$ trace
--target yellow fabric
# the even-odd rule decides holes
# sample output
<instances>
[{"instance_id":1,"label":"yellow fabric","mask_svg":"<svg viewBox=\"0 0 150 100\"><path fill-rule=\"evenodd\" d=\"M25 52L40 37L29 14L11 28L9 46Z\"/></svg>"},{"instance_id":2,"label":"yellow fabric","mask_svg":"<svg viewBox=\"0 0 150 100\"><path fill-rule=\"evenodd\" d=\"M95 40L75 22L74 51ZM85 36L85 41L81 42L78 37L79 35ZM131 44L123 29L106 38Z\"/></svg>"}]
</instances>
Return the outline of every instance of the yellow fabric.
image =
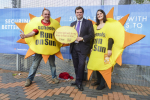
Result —
<instances>
[{"instance_id":1,"label":"yellow fabric","mask_svg":"<svg viewBox=\"0 0 150 100\"><path fill-rule=\"evenodd\" d=\"M38 34L32 37L26 38L25 39L26 43L28 44L30 49L36 53L41 54L48 55L52 55L60 51L60 47L63 45L57 41L56 40L54 37L54 33L56 30L56 29L60 27L60 26L59 22L54 19L50 18L50 25L48 26L44 26L41 22L42 18L43 19L42 15L41 17L36 17L31 20L25 27L24 32L24 34L26 34L30 33L33 29L37 29L39 32Z\"/></svg>"},{"instance_id":2,"label":"yellow fabric","mask_svg":"<svg viewBox=\"0 0 150 100\"><path fill-rule=\"evenodd\" d=\"M107 20L105 24L102 29L98 30L97 29L97 25L94 24L93 27L94 27L94 31L95 35L94 42L91 54L89 60L87 68L91 70L98 70L98 71L102 70L106 70L115 65L116 62L115 62L119 55L122 54L124 47L123 49L125 35L125 31L123 25L122 27L121 23L111 18L107 18ZM107 54L108 44L108 39L111 38L115 41L114 42L112 49L112 54L110 58L110 64L104 64L104 54Z\"/></svg>"}]
</instances>

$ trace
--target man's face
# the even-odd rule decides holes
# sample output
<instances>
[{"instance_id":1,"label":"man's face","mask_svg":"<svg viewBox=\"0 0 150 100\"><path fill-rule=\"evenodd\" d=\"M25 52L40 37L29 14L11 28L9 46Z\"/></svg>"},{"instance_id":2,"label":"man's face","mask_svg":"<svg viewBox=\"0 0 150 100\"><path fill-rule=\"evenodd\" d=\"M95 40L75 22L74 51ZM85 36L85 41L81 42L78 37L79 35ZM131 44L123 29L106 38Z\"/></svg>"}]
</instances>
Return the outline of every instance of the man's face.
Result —
<instances>
[{"instance_id":1,"label":"man's face","mask_svg":"<svg viewBox=\"0 0 150 100\"><path fill-rule=\"evenodd\" d=\"M76 10L76 13L75 13L78 20L82 19L83 18L83 14L82 9L80 9Z\"/></svg>"},{"instance_id":2,"label":"man's face","mask_svg":"<svg viewBox=\"0 0 150 100\"><path fill-rule=\"evenodd\" d=\"M43 14L41 15L43 16L45 21L49 21L50 19L50 12L48 10L44 10Z\"/></svg>"}]
</instances>

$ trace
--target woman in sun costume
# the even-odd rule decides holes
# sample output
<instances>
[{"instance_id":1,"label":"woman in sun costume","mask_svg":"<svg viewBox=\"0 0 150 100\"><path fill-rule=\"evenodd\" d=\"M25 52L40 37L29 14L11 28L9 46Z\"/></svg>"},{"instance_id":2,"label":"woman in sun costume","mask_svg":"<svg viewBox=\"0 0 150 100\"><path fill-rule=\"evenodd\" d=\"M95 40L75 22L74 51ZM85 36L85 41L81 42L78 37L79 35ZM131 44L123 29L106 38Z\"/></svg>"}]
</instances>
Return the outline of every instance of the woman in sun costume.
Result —
<instances>
[{"instance_id":1,"label":"woman in sun costume","mask_svg":"<svg viewBox=\"0 0 150 100\"><path fill-rule=\"evenodd\" d=\"M90 56L87 68L88 68L88 81L93 71L99 71L99 72L103 77L107 84L110 89L111 87L111 72L113 67L116 63L117 62L120 66L122 63L122 58L121 60L122 53L125 48L126 47L136 42L145 37L145 35L134 34L126 32L123 25L124 25L129 15L129 14L125 16L121 19L118 21L113 19L113 12L114 8L113 7L107 15L107 20L103 26L102 29L98 30L97 31L97 26L98 25L94 24L96 22L93 22L94 26L95 36L92 51L90 55ZM111 51L107 50L108 48L108 39L111 38L112 38L114 42ZM99 86L98 90L100 90L104 88L104 86ZM105 59L108 58L110 59Z\"/></svg>"},{"instance_id":2,"label":"woman in sun costume","mask_svg":"<svg viewBox=\"0 0 150 100\"><path fill-rule=\"evenodd\" d=\"M111 50L113 43L113 39L111 38L108 39L107 34L108 33L106 33L108 29L107 30L107 26L108 22L107 21L105 12L103 10L99 9L96 14L96 24L93 25L94 29L95 38L94 39L93 47L92 51L96 53L92 53L91 55L91 58L92 58L92 56L94 56L93 58L96 59L98 59L93 62L99 65L95 65L98 66L100 65L97 63L101 60L102 60L104 59L99 59L99 57L104 57L104 55L107 51L108 52L107 56L110 57L112 52ZM97 81L91 85L93 86L97 85L99 86L95 89L99 90L103 90L101 89L105 88L105 81L102 75L97 70L96 72L97 76ZM90 59L90 62L88 63L91 63L91 60L93 59ZM94 64L93 66L95 67Z\"/></svg>"}]
</instances>

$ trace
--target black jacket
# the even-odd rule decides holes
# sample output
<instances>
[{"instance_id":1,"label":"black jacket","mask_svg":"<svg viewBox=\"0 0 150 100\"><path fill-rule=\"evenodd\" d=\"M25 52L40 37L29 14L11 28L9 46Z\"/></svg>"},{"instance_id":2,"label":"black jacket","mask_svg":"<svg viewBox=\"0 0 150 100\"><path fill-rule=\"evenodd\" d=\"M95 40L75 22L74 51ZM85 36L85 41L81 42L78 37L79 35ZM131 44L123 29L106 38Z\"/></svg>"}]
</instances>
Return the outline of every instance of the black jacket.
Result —
<instances>
[{"instance_id":1,"label":"black jacket","mask_svg":"<svg viewBox=\"0 0 150 100\"><path fill-rule=\"evenodd\" d=\"M85 41L80 41L79 44L78 44L81 50L82 55L83 54L87 54L90 53L91 46L90 45L90 40L94 38L94 31L92 22L83 18L82 25L80 31L80 36L78 37L83 37L83 40ZM72 53L72 51L74 43L71 43L70 46L70 53ZM75 25L76 26L77 21L73 22L72 22L70 26L73 27Z\"/></svg>"}]
</instances>

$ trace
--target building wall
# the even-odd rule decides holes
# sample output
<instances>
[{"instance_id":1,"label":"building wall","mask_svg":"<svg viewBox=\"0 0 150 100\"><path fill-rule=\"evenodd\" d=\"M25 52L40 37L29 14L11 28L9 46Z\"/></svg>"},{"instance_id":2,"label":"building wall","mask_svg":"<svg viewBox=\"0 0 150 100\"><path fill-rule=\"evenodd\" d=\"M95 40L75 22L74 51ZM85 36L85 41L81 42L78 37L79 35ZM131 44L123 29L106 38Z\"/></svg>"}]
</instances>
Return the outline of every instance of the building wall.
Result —
<instances>
[{"instance_id":1,"label":"building wall","mask_svg":"<svg viewBox=\"0 0 150 100\"><path fill-rule=\"evenodd\" d=\"M68 6L87 6L102 5L102 4L107 5L118 5L133 4L138 4L135 0L16 0L17 4L16 8L17 7L18 8L22 7L20 8L26 8L41 7L53 7ZM0 9L8 8L12 8L12 0L0 0ZM150 2L146 0L144 0L143 4L150 4ZM101 2L103 1L103 3Z\"/></svg>"}]
</instances>

